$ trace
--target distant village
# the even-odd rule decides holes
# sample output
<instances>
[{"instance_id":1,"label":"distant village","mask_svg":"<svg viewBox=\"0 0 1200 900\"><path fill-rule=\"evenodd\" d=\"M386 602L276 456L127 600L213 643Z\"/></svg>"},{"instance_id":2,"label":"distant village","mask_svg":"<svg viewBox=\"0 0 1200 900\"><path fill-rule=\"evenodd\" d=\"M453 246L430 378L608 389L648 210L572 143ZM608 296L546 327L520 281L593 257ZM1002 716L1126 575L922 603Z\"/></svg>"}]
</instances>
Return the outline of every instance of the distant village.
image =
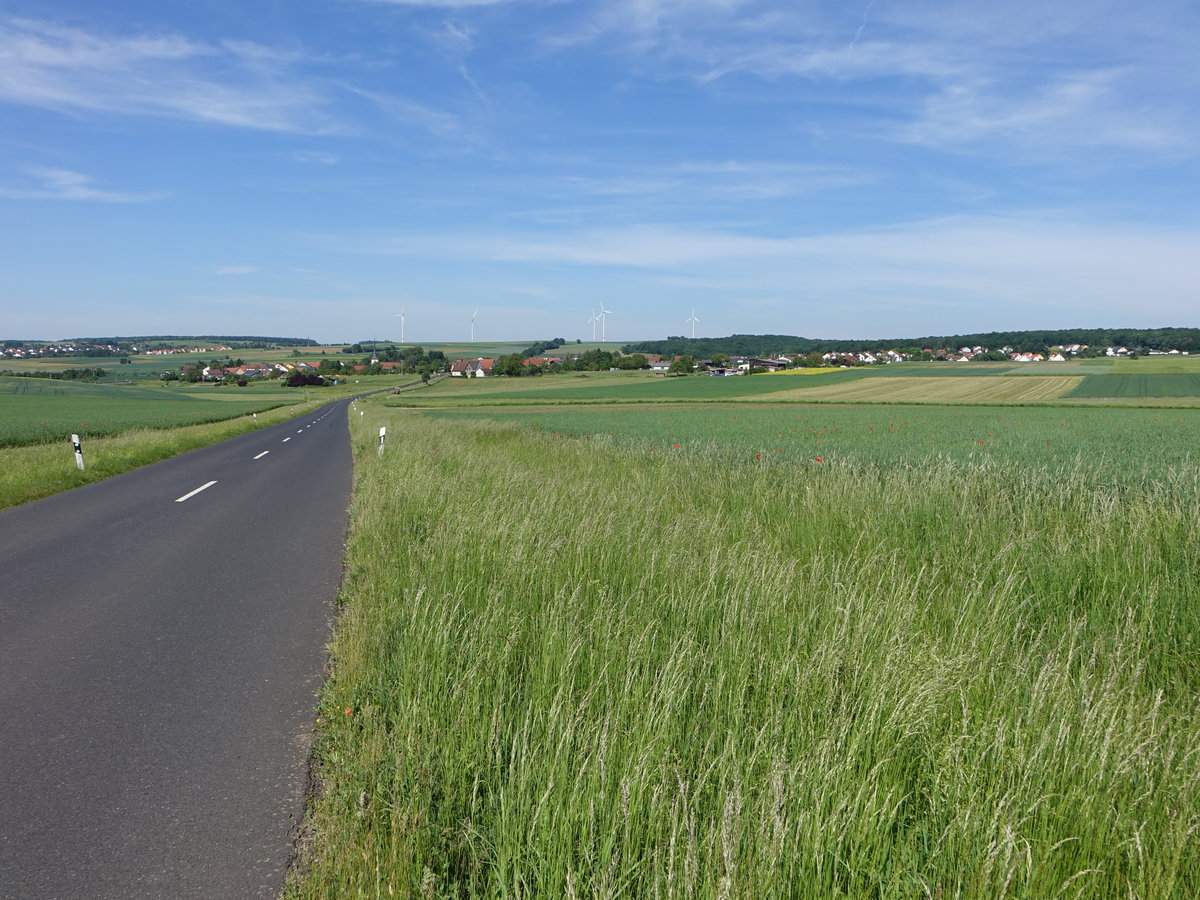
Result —
<instances>
[{"instance_id":1,"label":"distant village","mask_svg":"<svg viewBox=\"0 0 1200 900\"><path fill-rule=\"evenodd\" d=\"M373 354L354 363L327 356L318 363L302 361L274 362L212 361L211 365L185 364L179 371L162 372L163 379L174 380L245 383L248 379L276 378L296 384L317 384L323 379L394 372L418 372L424 376L447 373L452 377L541 374L556 371L619 369L648 370L666 375L702 373L717 376L734 376L801 367L849 367L887 365L912 360L946 362L992 361L1021 363L1064 362L1075 358L1189 355L1188 351L1175 349L1134 349L1117 345L1094 348L1078 343L1048 347L1045 352L1018 351L1008 346L993 348L981 346L911 350L883 350L797 354L779 353L763 357L735 356L715 352L710 359L594 350L556 356L528 356L514 353L507 357L445 360L437 350L426 355L415 347L416 359L400 359L394 347L386 354ZM0 358L15 359L96 356L156 356L228 354L234 347L221 344L206 346L143 347L106 343L87 344L70 342L43 344L8 342L0 351ZM535 345L532 351L555 345Z\"/></svg>"},{"instance_id":2,"label":"distant village","mask_svg":"<svg viewBox=\"0 0 1200 900\"><path fill-rule=\"evenodd\" d=\"M228 352L234 348L225 345L160 348L151 349L119 344L103 343L84 344L78 343L62 343L40 344L17 342L8 342L0 351L0 356L11 359L70 357L94 357L140 355L165 356L180 354L207 354L217 352Z\"/></svg>"},{"instance_id":3,"label":"distant village","mask_svg":"<svg viewBox=\"0 0 1200 900\"><path fill-rule=\"evenodd\" d=\"M764 358L715 354L710 360L678 355L671 357L649 354L632 354L613 360L619 363L611 368L647 369L664 374L685 374L703 372L715 376L732 376L803 367L851 367L885 365L913 360L946 362L1007 361L1020 363L1043 362L1065 362L1080 356L1135 357L1140 353L1123 346L1110 346L1088 353L1088 345L1072 344L1049 348L1047 352L1019 352L1010 347L992 349L979 346L950 349L926 349L917 353L894 350L771 355ZM451 377L479 377L518 374L503 367L504 360L488 358L454 360L450 367ZM583 358L579 356L526 357L521 362L524 366L544 371L554 367L574 368L569 365ZM1146 355L1188 355L1188 351L1172 350L1140 351Z\"/></svg>"}]
</instances>

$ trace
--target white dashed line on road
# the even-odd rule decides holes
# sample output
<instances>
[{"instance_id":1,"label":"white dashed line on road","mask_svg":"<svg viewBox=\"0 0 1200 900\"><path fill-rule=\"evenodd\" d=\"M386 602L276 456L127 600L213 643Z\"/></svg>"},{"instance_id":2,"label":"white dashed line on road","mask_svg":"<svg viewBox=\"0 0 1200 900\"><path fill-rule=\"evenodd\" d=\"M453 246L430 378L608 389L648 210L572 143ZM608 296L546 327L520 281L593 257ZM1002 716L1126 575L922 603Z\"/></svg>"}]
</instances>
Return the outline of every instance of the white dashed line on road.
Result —
<instances>
[{"instance_id":1,"label":"white dashed line on road","mask_svg":"<svg viewBox=\"0 0 1200 900\"><path fill-rule=\"evenodd\" d=\"M286 442L291 440L291 439L290 435L289 437L283 439L282 442Z\"/></svg>"},{"instance_id":2,"label":"white dashed line on road","mask_svg":"<svg viewBox=\"0 0 1200 900\"><path fill-rule=\"evenodd\" d=\"M217 483L217 481L213 480L176 499L175 502L180 503L185 501L196 495Z\"/></svg>"},{"instance_id":3,"label":"white dashed line on road","mask_svg":"<svg viewBox=\"0 0 1200 900\"><path fill-rule=\"evenodd\" d=\"M271 451L265 450L252 458L255 460L259 459L266 455Z\"/></svg>"}]
</instances>

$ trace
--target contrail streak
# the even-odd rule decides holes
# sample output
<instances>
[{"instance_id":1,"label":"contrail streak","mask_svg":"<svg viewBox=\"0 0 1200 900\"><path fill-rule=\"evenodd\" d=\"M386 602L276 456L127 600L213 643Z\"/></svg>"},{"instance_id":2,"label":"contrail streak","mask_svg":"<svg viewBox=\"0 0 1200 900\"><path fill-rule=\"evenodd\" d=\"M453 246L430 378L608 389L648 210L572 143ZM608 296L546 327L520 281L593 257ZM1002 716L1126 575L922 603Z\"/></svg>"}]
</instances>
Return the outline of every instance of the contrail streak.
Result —
<instances>
[{"instance_id":1,"label":"contrail streak","mask_svg":"<svg viewBox=\"0 0 1200 900\"><path fill-rule=\"evenodd\" d=\"M869 0L866 8L863 14L862 21L853 39L848 47L848 51L852 51L860 39L863 32L868 23L868 18L875 0Z\"/></svg>"}]
</instances>

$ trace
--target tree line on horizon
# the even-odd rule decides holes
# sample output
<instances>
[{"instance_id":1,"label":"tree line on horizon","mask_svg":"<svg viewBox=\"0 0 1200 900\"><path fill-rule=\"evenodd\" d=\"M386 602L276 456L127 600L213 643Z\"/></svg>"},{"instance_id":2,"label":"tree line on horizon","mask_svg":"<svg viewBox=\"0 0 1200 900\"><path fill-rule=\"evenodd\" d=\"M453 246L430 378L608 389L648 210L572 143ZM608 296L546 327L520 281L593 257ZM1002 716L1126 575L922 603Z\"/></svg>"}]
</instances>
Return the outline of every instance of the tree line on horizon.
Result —
<instances>
[{"instance_id":1,"label":"tree line on horizon","mask_svg":"<svg viewBox=\"0 0 1200 900\"><path fill-rule=\"evenodd\" d=\"M281 346L320 346L319 342L309 338L233 335L150 335L148 336L101 337L84 337L73 339L75 343L119 344L128 345L156 342L217 342L227 344L243 344L247 348L266 348L270 345Z\"/></svg>"},{"instance_id":2,"label":"tree line on horizon","mask_svg":"<svg viewBox=\"0 0 1200 900\"><path fill-rule=\"evenodd\" d=\"M1078 329L1003 331L969 334L861 340L807 338L802 336L771 334L739 334L714 338L692 338L684 336L670 336L664 340L635 342L622 346L622 353L641 353L668 356L689 355L707 359L716 353L745 356L763 356L772 353L842 352L900 350L917 354L926 349L957 349L964 346L992 348L1009 347L1018 352L1044 352L1047 348L1079 344L1094 348L1121 346L1134 350L1173 350L1200 352L1200 328L1172 328L1150 329Z\"/></svg>"}]
</instances>

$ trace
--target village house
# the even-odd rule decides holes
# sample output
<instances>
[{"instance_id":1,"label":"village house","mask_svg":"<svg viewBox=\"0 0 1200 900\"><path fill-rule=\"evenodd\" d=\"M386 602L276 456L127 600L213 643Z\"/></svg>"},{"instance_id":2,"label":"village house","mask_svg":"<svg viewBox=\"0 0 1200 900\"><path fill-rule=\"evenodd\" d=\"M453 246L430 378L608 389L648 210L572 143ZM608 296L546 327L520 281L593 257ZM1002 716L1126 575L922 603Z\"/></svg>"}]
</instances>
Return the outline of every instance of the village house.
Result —
<instances>
[{"instance_id":1,"label":"village house","mask_svg":"<svg viewBox=\"0 0 1200 900\"><path fill-rule=\"evenodd\" d=\"M753 368L760 368L772 371L785 368L786 364L778 360L773 359L751 358L738 358L740 361L736 363L737 368L747 371Z\"/></svg>"},{"instance_id":2,"label":"village house","mask_svg":"<svg viewBox=\"0 0 1200 900\"><path fill-rule=\"evenodd\" d=\"M495 359L478 358L473 360L456 360L451 363L450 371L451 377L484 377L491 374L495 363Z\"/></svg>"}]
</instances>

